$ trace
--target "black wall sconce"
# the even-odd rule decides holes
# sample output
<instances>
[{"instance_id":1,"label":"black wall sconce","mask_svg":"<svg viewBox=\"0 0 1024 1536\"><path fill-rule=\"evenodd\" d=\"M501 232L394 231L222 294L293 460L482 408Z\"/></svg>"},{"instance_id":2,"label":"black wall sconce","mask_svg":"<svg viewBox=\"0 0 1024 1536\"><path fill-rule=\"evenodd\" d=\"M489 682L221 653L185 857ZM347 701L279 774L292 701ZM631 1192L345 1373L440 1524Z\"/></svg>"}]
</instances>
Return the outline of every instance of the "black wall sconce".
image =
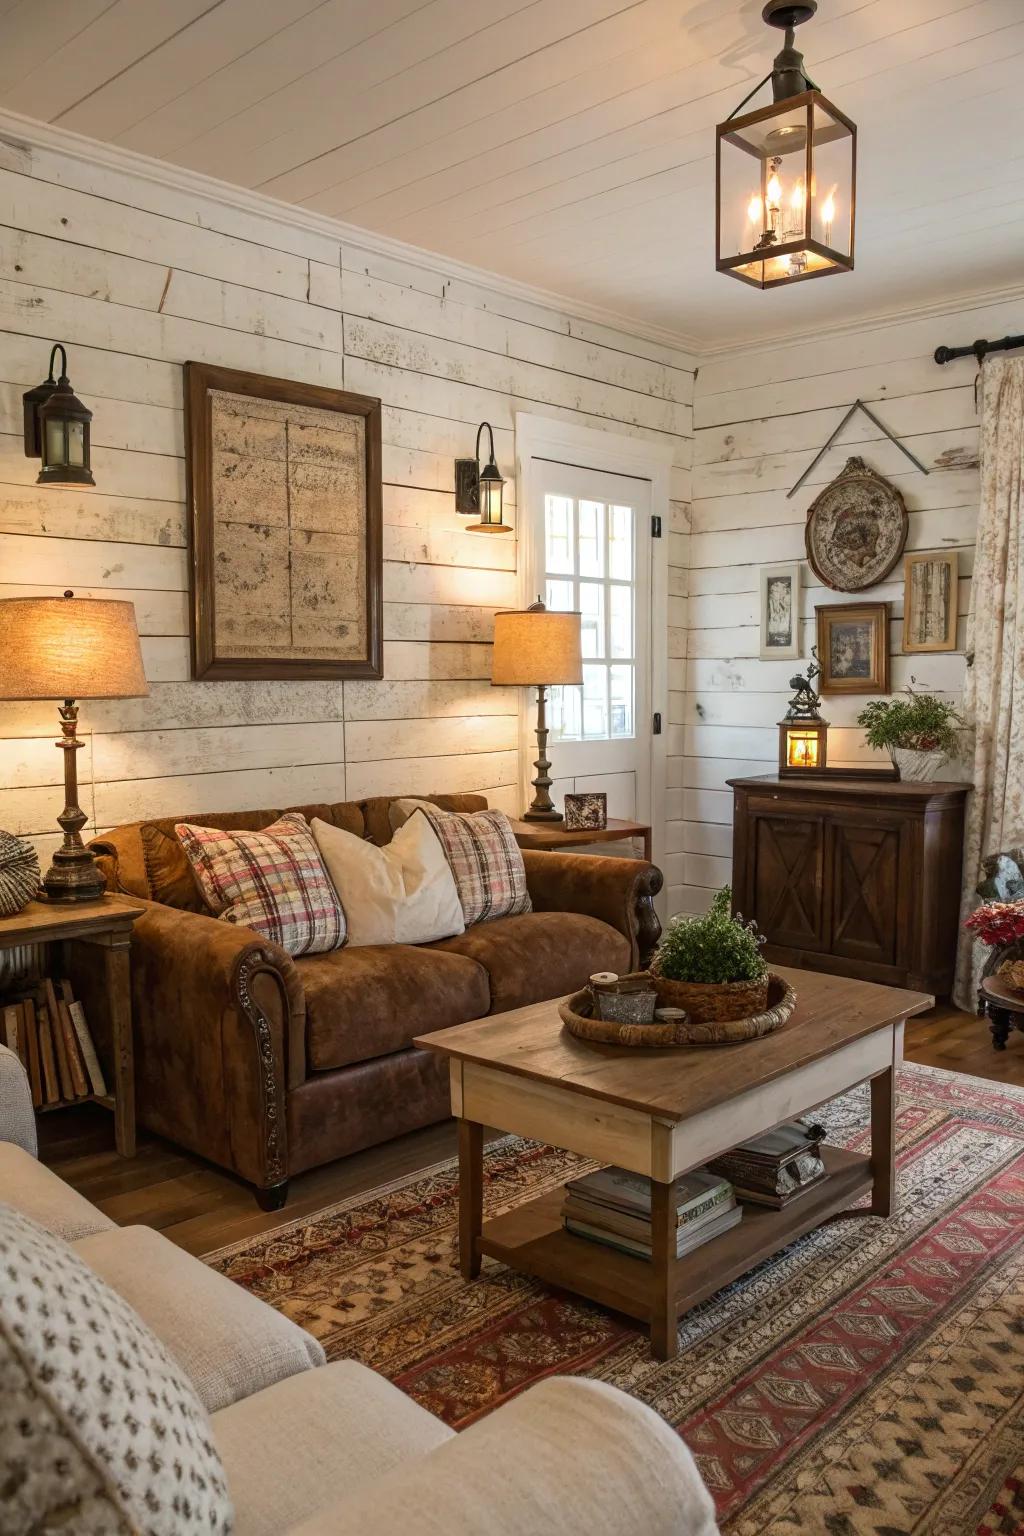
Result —
<instances>
[{"instance_id":1,"label":"black wall sconce","mask_svg":"<svg viewBox=\"0 0 1024 1536\"><path fill-rule=\"evenodd\" d=\"M504 482L496 465L493 432L489 422L482 422L477 432L475 457L471 459L456 459L455 464L456 512L465 515L479 514L480 522L469 526L468 530L493 533L513 531L502 519L502 499ZM480 440L485 427L489 435L490 453L487 464L482 469L480 462Z\"/></svg>"},{"instance_id":2,"label":"black wall sconce","mask_svg":"<svg viewBox=\"0 0 1024 1536\"><path fill-rule=\"evenodd\" d=\"M90 425L93 413L75 396L68 377L66 352L62 344L55 344L51 351L47 380L23 394L25 455L41 459L41 468L36 481L40 484L95 484L91 469ZM58 351L61 357L60 378L54 379L54 362Z\"/></svg>"}]
</instances>

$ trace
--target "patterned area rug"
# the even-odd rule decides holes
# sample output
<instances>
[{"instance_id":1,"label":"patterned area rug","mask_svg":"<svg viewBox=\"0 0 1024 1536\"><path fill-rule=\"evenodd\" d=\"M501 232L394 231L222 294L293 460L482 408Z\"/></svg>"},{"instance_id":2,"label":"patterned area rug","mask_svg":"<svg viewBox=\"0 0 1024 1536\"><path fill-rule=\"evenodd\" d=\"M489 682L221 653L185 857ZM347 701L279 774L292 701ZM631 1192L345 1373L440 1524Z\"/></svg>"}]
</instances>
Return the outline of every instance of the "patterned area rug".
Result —
<instances>
[{"instance_id":1,"label":"patterned area rug","mask_svg":"<svg viewBox=\"0 0 1024 1536\"><path fill-rule=\"evenodd\" d=\"M649 1404L680 1432L695 1454L728 1536L1021 1536L1024 1531L1024 1091L919 1066L901 1072L898 1123L901 1201L894 1218L841 1220L812 1233L682 1318L678 1360L656 1363L637 1325L485 1261L479 1281L464 1283L456 1264L457 1178L452 1162L209 1257L208 1262L315 1333L331 1357L356 1356L455 1426L464 1426L548 1373L579 1373L612 1382ZM487 1154L486 1206L493 1213L552 1187L587 1165L561 1151L507 1137ZM835 1143L866 1150L867 1094L862 1088L819 1112Z\"/></svg>"}]
</instances>

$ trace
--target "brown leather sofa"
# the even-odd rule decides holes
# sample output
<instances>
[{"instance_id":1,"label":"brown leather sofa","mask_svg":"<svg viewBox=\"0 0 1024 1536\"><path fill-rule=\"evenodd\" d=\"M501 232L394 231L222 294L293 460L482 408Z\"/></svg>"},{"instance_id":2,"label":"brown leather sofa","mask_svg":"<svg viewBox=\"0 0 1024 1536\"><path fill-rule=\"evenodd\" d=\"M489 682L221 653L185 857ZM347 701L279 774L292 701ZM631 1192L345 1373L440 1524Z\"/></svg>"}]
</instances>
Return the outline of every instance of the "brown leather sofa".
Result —
<instances>
[{"instance_id":1,"label":"brown leather sofa","mask_svg":"<svg viewBox=\"0 0 1024 1536\"><path fill-rule=\"evenodd\" d=\"M290 1176L449 1116L448 1079L441 1059L410 1046L415 1036L578 989L595 969L626 971L646 959L660 932L652 901L663 883L656 867L644 861L546 852L524 854L533 912L474 926L462 935L424 946L360 947L294 959L252 930L219 921L206 912L173 829L176 821L191 820L219 828L260 830L282 814L281 810L182 816L120 826L91 843L111 888L145 900L146 910L133 927L132 968L137 1109L140 1123L250 1181L265 1209L283 1205ZM295 808L383 845L390 840L389 797ZM431 796L447 810L484 810L482 796Z\"/></svg>"}]
</instances>

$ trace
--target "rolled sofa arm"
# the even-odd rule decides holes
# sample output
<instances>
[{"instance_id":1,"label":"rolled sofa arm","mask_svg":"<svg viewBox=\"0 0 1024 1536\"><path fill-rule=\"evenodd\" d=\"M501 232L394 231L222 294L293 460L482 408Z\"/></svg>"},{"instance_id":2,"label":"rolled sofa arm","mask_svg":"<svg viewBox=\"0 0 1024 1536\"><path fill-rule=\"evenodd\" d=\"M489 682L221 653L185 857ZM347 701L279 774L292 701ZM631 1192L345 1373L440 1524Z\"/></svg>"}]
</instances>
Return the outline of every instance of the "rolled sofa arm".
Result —
<instances>
[{"instance_id":1,"label":"rolled sofa arm","mask_svg":"<svg viewBox=\"0 0 1024 1536\"><path fill-rule=\"evenodd\" d=\"M654 1411L609 1385L580 1378L551 1378L537 1385L426 1455L362 1486L356 1494L291 1529L290 1536L478 1536L657 1536L718 1536L713 1504L685 1444Z\"/></svg>"},{"instance_id":2,"label":"rolled sofa arm","mask_svg":"<svg viewBox=\"0 0 1024 1536\"><path fill-rule=\"evenodd\" d=\"M5 1046L0 1045L0 1141L16 1144L34 1157L38 1155L37 1133L29 1078L19 1057Z\"/></svg>"},{"instance_id":3,"label":"rolled sofa arm","mask_svg":"<svg viewBox=\"0 0 1024 1536\"><path fill-rule=\"evenodd\" d=\"M598 918L625 935L633 946L633 966L646 966L662 932L653 901L664 884L661 870L645 860L594 855L523 850L529 892L535 910L575 912Z\"/></svg>"},{"instance_id":4,"label":"rolled sofa arm","mask_svg":"<svg viewBox=\"0 0 1024 1536\"><path fill-rule=\"evenodd\" d=\"M132 986L137 1100L140 1118L149 1128L238 1173L262 1191L281 1186L287 1178L285 1097L288 1084L305 1080L303 984L289 954L251 930L200 914L149 902L140 902L144 909L132 930Z\"/></svg>"}]
</instances>

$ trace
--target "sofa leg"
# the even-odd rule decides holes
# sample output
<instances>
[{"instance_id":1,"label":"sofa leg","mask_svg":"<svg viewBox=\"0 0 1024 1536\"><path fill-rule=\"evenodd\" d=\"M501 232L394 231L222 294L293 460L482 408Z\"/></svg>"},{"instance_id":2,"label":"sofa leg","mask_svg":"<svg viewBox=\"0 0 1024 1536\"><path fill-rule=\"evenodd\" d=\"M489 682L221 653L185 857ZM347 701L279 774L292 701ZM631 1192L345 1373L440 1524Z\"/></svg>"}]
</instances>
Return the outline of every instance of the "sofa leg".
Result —
<instances>
[{"instance_id":1,"label":"sofa leg","mask_svg":"<svg viewBox=\"0 0 1024 1536\"><path fill-rule=\"evenodd\" d=\"M286 1180L269 1187L255 1189L255 1195L258 1204L263 1211L270 1212L280 1210L285 1204L290 1183Z\"/></svg>"},{"instance_id":2,"label":"sofa leg","mask_svg":"<svg viewBox=\"0 0 1024 1536\"><path fill-rule=\"evenodd\" d=\"M664 881L662 873L657 866L651 865L646 879L642 885L636 902L638 956L640 968L646 970L663 931L654 905L654 899L662 889Z\"/></svg>"}]
</instances>

